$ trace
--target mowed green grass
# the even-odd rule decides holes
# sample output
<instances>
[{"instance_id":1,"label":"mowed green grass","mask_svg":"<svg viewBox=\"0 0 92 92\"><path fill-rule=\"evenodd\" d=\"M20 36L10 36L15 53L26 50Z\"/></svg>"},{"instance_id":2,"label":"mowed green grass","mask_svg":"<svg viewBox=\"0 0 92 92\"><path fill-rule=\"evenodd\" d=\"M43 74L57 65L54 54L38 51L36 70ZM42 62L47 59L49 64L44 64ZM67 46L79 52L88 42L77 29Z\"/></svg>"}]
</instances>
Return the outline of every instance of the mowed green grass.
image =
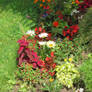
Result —
<instances>
[{"instance_id":1,"label":"mowed green grass","mask_svg":"<svg viewBox=\"0 0 92 92\"><path fill-rule=\"evenodd\" d=\"M6 8L2 10L2 8L0 8L0 92L8 92L6 91L6 87L7 81L9 76L13 77L13 74L16 69L17 63L16 59L17 57L18 44L17 41L23 34L22 31L24 31L24 32L30 29L30 25L32 22L33 21L29 20L19 12L14 13L16 12L10 7L12 6L7 6Z\"/></svg>"}]
</instances>

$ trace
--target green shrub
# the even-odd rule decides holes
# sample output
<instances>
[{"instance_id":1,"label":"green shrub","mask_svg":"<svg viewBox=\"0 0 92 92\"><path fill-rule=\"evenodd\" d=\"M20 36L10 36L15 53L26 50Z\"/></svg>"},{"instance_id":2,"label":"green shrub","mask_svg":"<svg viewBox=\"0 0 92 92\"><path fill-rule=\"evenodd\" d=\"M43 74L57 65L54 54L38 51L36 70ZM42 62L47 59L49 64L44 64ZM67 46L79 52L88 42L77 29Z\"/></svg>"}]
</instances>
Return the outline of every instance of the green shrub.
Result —
<instances>
[{"instance_id":1,"label":"green shrub","mask_svg":"<svg viewBox=\"0 0 92 92\"><path fill-rule=\"evenodd\" d=\"M86 92L91 92L92 90L92 56L91 58L87 60L81 65L80 70L83 81L84 80L86 88L88 89L86 90L90 90Z\"/></svg>"},{"instance_id":2,"label":"green shrub","mask_svg":"<svg viewBox=\"0 0 92 92\"><path fill-rule=\"evenodd\" d=\"M91 47L92 47L92 44L91 43L92 43L92 8L89 8L86 14L84 15L83 19L81 20L79 25L80 26L80 30L79 29L80 37L81 37L81 40L83 45L84 44L87 43L89 46L88 47L92 51ZM88 43L89 43L89 44Z\"/></svg>"}]
</instances>

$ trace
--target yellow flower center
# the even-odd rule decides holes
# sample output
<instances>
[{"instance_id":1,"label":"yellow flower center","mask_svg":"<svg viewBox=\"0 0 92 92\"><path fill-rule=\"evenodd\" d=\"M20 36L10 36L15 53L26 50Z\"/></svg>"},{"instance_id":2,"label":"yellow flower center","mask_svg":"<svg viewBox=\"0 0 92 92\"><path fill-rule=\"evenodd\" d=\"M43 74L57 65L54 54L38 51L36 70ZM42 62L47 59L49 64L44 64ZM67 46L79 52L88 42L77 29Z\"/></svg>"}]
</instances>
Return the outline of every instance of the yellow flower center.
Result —
<instances>
[{"instance_id":1,"label":"yellow flower center","mask_svg":"<svg viewBox=\"0 0 92 92\"><path fill-rule=\"evenodd\" d=\"M73 0L72 4L76 3L74 2Z\"/></svg>"},{"instance_id":2,"label":"yellow flower center","mask_svg":"<svg viewBox=\"0 0 92 92\"><path fill-rule=\"evenodd\" d=\"M49 47L53 47L53 44L49 44Z\"/></svg>"},{"instance_id":3,"label":"yellow flower center","mask_svg":"<svg viewBox=\"0 0 92 92\"><path fill-rule=\"evenodd\" d=\"M53 82L55 80L52 78L48 80L51 82Z\"/></svg>"}]
</instances>

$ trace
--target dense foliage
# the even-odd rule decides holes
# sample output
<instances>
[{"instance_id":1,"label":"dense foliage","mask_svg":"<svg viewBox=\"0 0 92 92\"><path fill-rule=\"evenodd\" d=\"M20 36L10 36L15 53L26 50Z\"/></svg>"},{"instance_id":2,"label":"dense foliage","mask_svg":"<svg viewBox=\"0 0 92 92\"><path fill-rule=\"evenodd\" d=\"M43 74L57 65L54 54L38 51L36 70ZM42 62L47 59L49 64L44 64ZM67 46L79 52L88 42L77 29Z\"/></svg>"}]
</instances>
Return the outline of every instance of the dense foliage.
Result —
<instances>
[{"instance_id":1,"label":"dense foliage","mask_svg":"<svg viewBox=\"0 0 92 92\"><path fill-rule=\"evenodd\" d=\"M4 1L1 2L0 19L1 26L0 29L0 38L1 40L0 45L1 43L0 48L2 56L1 55L0 80L0 86L1 84L0 91L2 92L7 91L26 92L30 91L35 92L45 92L43 91L50 92L64 92L64 90L78 92L90 91L91 92L91 73L87 73L91 71L91 60L87 59L92 57L90 53L89 52L89 50L92 45L91 46L92 38L92 31L91 33L92 26L91 19L92 13L91 15L92 8L90 8L92 5L92 0L37 0L26 0L20 1L16 0L14 1L10 0L10 2L4 0ZM5 9L3 8L3 4L5 4ZM11 17L6 17L9 16ZM88 67L88 72L87 70ZM82 78L82 83L81 81Z\"/></svg>"}]
</instances>

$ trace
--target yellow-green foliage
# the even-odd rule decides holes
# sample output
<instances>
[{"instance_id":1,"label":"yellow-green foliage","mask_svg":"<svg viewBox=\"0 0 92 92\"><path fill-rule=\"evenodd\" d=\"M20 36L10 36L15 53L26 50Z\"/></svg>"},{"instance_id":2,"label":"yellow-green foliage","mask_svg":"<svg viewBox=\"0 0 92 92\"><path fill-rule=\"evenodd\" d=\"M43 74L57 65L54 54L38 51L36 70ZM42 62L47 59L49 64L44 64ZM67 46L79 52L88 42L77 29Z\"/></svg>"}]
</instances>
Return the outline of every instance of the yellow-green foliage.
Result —
<instances>
[{"instance_id":1,"label":"yellow-green foliage","mask_svg":"<svg viewBox=\"0 0 92 92\"><path fill-rule=\"evenodd\" d=\"M79 73L75 67L74 64L67 62L66 63L61 65L60 67L60 65L56 67L56 73L57 71L56 76L56 77L58 81L58 83L62 84L67 87L69 88L74 86L73 85L74 80L80 76Z\"/></svg>"}]
</instances>

